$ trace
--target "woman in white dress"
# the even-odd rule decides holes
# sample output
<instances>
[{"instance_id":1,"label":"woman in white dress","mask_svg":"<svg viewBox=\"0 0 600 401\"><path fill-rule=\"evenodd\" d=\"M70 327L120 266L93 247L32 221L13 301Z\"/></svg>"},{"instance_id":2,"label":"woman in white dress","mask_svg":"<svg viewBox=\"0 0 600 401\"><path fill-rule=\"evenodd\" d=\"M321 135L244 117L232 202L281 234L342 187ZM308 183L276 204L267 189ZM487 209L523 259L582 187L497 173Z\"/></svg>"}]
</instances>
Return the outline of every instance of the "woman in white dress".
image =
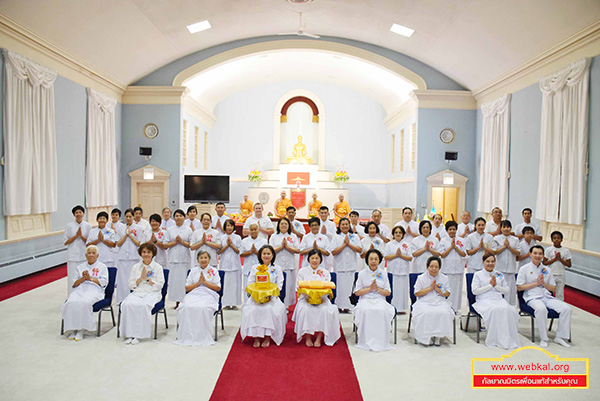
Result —
<instances>
[{"instance_id":1,"label":"woman in white dress","mask_svg":"<svg viewBox=\"0 0 600 401\"><path fill-rule=\"evenodd\" d=\"M79 341L83 340L84 330L92 331L96 330L96 320L93 315L93 305L104 298L104 292L105 288L108 283L108 268L102 263L97 261L98 257L98 248L94 245L90 245L86 248L85 257L87 261L79 265L76 269L76 276L72 284L73 290L66 301L62 306L61 310L64 322L64 332L70 331L69 339Z\"/></svg>"},{"instance_id":2,"label":"woman in white dress","mask_svg":"<svg viewBox=\"0 0 600 401\"><path fill-rule=\"evenodd\" d=\"M333 237L330 245L331 253L333 257L334 268L337 275L337 292L336 303L340 312L345 313L349 313L352 308L349 298L351 294L354 281L354 277L357 266L356 264L357 256L361 254L362 250L362 245L358 234L352 233L350 220L344 217L339 220L337 231L337 235Z\"/></svg>"},{"instance_id":3,"label":"woman in white dress","mask_svg":"<svg viewBox=\"0 0 600 401\"><path fill-rule=\"evenodd\" d=\"M219 274L217 269L209 265L210 261L210 256L208 252L204 251L199 251L197 257L198 264L190 272L187 278L185 289L187 293L178 309L178 320L179 326L177 332L177 338L175 344L184 346L211 345L215 343L211 331L213 317L218 308L219 292L221 288L221 283Z\"/></svg>"},{"instance_id":4,"label":"woman in white dress","mask_svg":"<svg viewBox=\"0 0 600 401\"><path fill-rule=\"evenodd\" d=\"M412 238L405 239L405 231L403 227L399 225L392 228L392 234L393 240L387 243L384 252L387 263L387 272L393 274L393 286L394 292L392 300L392 304L400 314L404 314L409 307L409 267L412 260L412 247L410 242Z\"/></svg>"},{"instance_id":5,"label":"woman in white dress","mask_svg":"<svg viewBox=\"0 0 600 401\"><path fill-rule=\"evenodd\" d=\"M431 345L440 346L440 341L442 337L451 337L453 333L453 325L454 313L448 300L451 290L448 279L444 274L440 273L441 261L440 257L432 256L426 261L427 271L418 276L414 289L417 300L413 306L413 311L412 313L415 326L415 339L420 343L424 345Z\"/></svg>"},{"instance_id":6,"label":"woman in white dress","mask_svg":"<svg viewBox=\"0 0 600 401\"><path fill-rule=\"evenodd\" d=\"M484 270L480 270L474 274L472 284L472 292L476 297L476 301L473 305L474 309L483 317L487 328L486 345L489 347L496 347L504 349L512 349L521 347L518 332L518 325L519 315L515 308L509 304L503 296L509 294L509 289L503 274L495 269L496 259L493 254L487 253L483 257L483 262Z\"/></svg>"},{"instance_id":7,"label":"woman in white dress","mask_svg":"<svg viewBox=\"0 0 600 401\"><path fill-rule=\"evenodd\" d=\"M277 256L278 264L286 274L286 295L284 300L284 304L286 308L296 303L296 296L295 292L296 284L296 279L298 272L298 264L295 257L300 253L299 246L299 239L292 231L292 225L288 219L285 217L280 219L277 225L276 233L272 235L269 240L269 244L274 248Z\"/></svg>"},{"instance_id":8,"label":"woman in white dress","mask_svg":"<svg viewBox=\"0 0 600 401\"><path fill-rule=\"evenodd\" d=\"M240 331L242 341L247 337L254 337L253 347L257 348L261 347L265 348L270 346L271 338L278 346L282 343L285 333L285 328L287 321L286 309L279 297L272 296L268 302L264 303L258 303L250 296L242 309L242 319ZM281 268L275 264L276 254L274 248L270 245L263 245L258 252L258 264L252 267L251 271L248 278L248 284L255 283L255 276L258 270L258 266L263 265L267 265L270 282L277 284L280 291L284 280Z\"/></svg>"},{"instance_id":9,"label":"woman in white dress","mask_svg":"<svg viewBox=\"0 0 600 401\"><path fill-rule=\"evenodd\" d=\"M194 231L190 240L190 250L195 254L199 250L206 251L209 253L211 260L210 264L217 269L219 259L217 253L221 248L221 244L220 233L215 229L211 228L212 218L209 213L203 213L201 216L201 226Z\"/></svg>"},{"instance_id":10,"label":"woman in white dress","mask_svg":"<svg viewBox=\"0 0 600 401\"><path fill-rule=\"evenodd\" d=\"M170 272L169 274L168 295L170 300L176 302L175 310L179 305L180 301L182 301L185 295L185 288L186 278L190 265L190 253L189 249L192 232L191 228L184 225L185 215L181 209L178 209L173 214L176 225L168 229L167 232L164 245L168 248L168 263Z\"/></svg>"},{"instance_id":11,"label":"woman in white dress","mask_svg":"<svg viewBox=\"0 0 600 401\"><path fill-rule=\"evenodd\" d=\"M244 290L248 284L248 277L253 267L258 264L258 251L263 246L268 244L266 240L258 235L259 233L258 224L254 223L249 225L249 235L242 240L240 251L240 258L244 258L242 273L242 289L244 293L241 300L245 303L248 297Z\"/></svg>"},{"instance_id":12,"label":"woman in white dress","mask_svg":"<svg viewBox=\"0 0 600 401\"><path fill-rule=\"evenodd\" d=\"M127 209L124 214L126 224L118 228L116 233L118 252L118 267L116 280L117 298L117 303L121 303L129 294L129 288L128 283L132 268L140 259L138 252L138 248L142 237L142 228L135 223L133 218L134 214L132 209Z\"/></svg>"},{"instance_id":13,"label":"woman in white dress","mask_svg":"<svg viewBox=\"0 0 600 401\"><path fill-rule=\"evenodd\" d=\"M381 235L379 227L375 222L371 221L366 224L365 229L365 235L361 242L362 244L362 250L361 257L364 261L368 250L376 249L383 253L385 249L386 244ZM385 262L382 262L380 266L381 268L385 268ZM363 263L362 268L366 268L366 263ZM361 270L360 268L357 270Z\"/></svg>"},{"instance_id":14,"label":"woman in white dress","mask_svg":"<svg viewBox=\"0 0 600 401\"><path fill-rule=\"evenodd\" d=\"M368 268L360 271L357 279L355 295L360 297L359 301L354 310L354 322L357 327L358 339L356 346L362 349L374 351L384 351L392 349L390 342L390 335L391 325L395 312L394 307L385 300L391 293L387 274L379 265L384 256L377 250L368 250L366 257Z\"/></svg>"},{"instance_id":15,"label":"woman in white dress","mask_svg":"<svg viewBox=\"0 0 600 401\"><path fill-rule=\"evenodd\" d=\"M313 305L308 303L306 293L299 297L292 319L295 323L294 330L297 336L297 342L300 342L304 335L305 343L308 347L321 347L324 338L324 343L329 346L333 346L340 337L340 332L339 313L337 307L331 303L326 294L322 298L322 302L318 305ZM300 269L298 276L298 281L331 281L331 276L328 270L320 266L323 260L323 254L317 249L313 249L307 254L309 266ZM316 334L315 339L311 338Z\"/></svg>"},{"instance_id":16,"label":"woman in white dress","mask_svg":"<svg viewBox=\"0 0 600 401\"><path fill-rule=\"evenodd\" d=\"M446 229L443 223L443 219L441 215L442 214L436 213L433 217L433 222L432 227L431 234L440 241L444 238L449 236L448 235Z\"/></svg>"},{"instance_id":17,"label":"woman in white dress","mask_svg":"<svg viewBox=\"0 0 600 401\"><path fill-rule=\"evenodd\" d=\"M83 219L85 212L83 206L78 205L72 208L72 213L76 220L68 223L67 224L64 231L64 245L67 246L67 256L68 294L70 294L73 290L72 284L77 277L77 267L85 261L86 245L87 239L91 230L91 225Z\"/></svg>"},{"instance_id":18,"label":"woman in white dress","mask_svg":"<svg viewBox=\"0 0 600 401\"><path fill-rule=\"evenodd\" d=\"M449 279L450 286L453 290L449 298L452 307L456 314L460 314L463 285L464 280L465 262L466 252L464 238L457 237L457 223L449 220L446 224L447 237L442 238L439 245L439 249L443 263L442 271Z\"/></svg>"},{"instance_id":19,"label":"woman in white dress","mask_svg":"<svg viewBox=\"0 0 600 401\"><path fill-rule=\"evenodd\" d=\"M168 269L168 249L165 244L166 238L166 230L161 227L162 218L159 214L155 213L149 217L149 221L151 228L151 230L149 234L150 238L148 242L153 243L156 247L156 254L153 260L158 264L164 269ZM173 225L175 224L173 220Z\"/></svg>"},{"instance_id":20,"label":"woman in white dress","mask_svg":"<svg viewBox=\"0 0 600 401\"><path fill-rule=\"evenodd\" d=\"M162 266L155 261L157 250L156 246L152 242L147 242L140 245L139 251L142 261L133 266L129 281L129 287L132 291L120 305L122 316L120 326L120 331L123 335L125 339L125 344L130 344L134 345L139 343L139 339L151 338L151 331L152 317L151 312L155 304L161 300L162 296L161 291L164 284L164 275Z\"/></svg>"},{"instance_id":21,"label":"woman in white dress","mask_svg":"<svg viewBox=\"0 0 600 401\"><path fill-rule=\"evenodd\" d=\"M221 237L222 248L217 252L220 257L220 261L219 270L225 271L224 282L224 290L222 300L222 304L225 309L230 309L237 310L237 305L242 304L242 269L240 257L240 250L242 243L241 237L235 233L235 222L228 218L223 225L224 234Z\"/></svg>"},{"instance_id":22,"label":"woman in white dress","mask_svg":"<svg viewBox=\"0 0 600 401\"><path fill-rule=\"evenodd\" d=\"M426 271L426 264L428 259L433 256L439 257L440 255L439 250L438 252L439 243L438 239L431 234L432 225L430 221L426 220L420 221L419 228L420 236L413 239L412 243L411 243L413 251L413 265L412 263L413 272L422 273Z\"/></svg>"}]
</instances>

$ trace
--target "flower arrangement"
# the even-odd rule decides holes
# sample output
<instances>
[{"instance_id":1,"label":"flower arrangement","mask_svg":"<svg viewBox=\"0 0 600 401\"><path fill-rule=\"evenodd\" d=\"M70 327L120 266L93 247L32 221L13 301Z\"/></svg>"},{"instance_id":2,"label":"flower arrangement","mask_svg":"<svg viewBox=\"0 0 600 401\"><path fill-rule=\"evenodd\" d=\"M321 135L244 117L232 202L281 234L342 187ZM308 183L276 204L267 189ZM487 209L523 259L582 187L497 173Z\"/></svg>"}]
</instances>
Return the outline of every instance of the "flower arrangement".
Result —
<instances>
[{"instance_id":1,"label":"flower arrangement","mask_svg":"<svg viewBox=\"0 0 600 401\"><path fill-rule=\"evenodd\" d=\"M349 179L348 173L344 170L339 170L335 172L334 177L334 182L337 182L346 183Z\"/></svg>"},{"instance_id":2,"label":"flower arrangement","mask_svg":"<svg viewBox=\"0 0 600 401\"><path fill-rule=\"evenodd\" d=\"M267 215L269 217L273 217L273 213L272 212L268 212Z\"/></svg>"},{"instance_id":3,"label":"flower arrangement","mask_svg":"<svg viewBox=\"0 0 600 401\"><path fill-rule=\"evenodd\" d=\"M238 213L232 213L228 216L233 220L235 221L233 222L237 222L240 216Z\"/></svg>"},{"instance_id":4,"label":"flower arrangement","mask_svg":"<svg viewBox=\"0 0 600 401\"><path fill-rule=\"evenodd\" d=\"M262 171L256 169L251 171L250 172L248 175L248 180L251 182L259 183L263 181Z\"/></svg>"}]
</instances>

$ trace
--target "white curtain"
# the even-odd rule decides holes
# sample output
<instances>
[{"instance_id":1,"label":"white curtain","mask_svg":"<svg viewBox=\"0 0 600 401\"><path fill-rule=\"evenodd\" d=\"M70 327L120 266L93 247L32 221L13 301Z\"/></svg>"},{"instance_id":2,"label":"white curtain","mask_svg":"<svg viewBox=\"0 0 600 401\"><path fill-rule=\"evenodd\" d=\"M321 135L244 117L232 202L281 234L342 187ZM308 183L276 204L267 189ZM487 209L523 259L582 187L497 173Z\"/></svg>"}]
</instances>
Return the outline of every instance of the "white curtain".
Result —
<instances>
[{"instance_id":1,"label":"white curtain","mask_svg":"<svg viewBox=\"0 0 600 401\"><path fill-rule=\"evenodd\" d=\"M2 49L5 67L4 86L4 155L5 159L4 176L4 214L8 216L28 214L37 214L57 211L57 180L54 101L54 90L53 85L56 78L56 72L35 63L11 51Z\"/></svg>"},{"instance_id":2,"label":"white curtain","mask_svg":"<svg viewBox=\"0 0 600 401\"><path fill-rule=\"evenodd\" d=\"M86 207L112 206L118 204L117 193L118 188L117 181L117 171L115 137L115 113L116 99L106 96L88 87L88 111L87 144L86 189Z\"/></svg>"},{"instance_id":3,"label":"white curtain","mask_svg":"<svg viewBox=\"0 0 600 401\"><path fill-rule=\"evenodd\" d=\"M536 217L544 221L581 225L585 217L586 195L586 165L588 157L589 71L591 59L586 58L572 64L567 68L540 79L540 88L543 95L542 100L540 166L537 196Z\"/></svg>"},{"instance_id":4,"label":"white curtain","mask_svg":"<svg viewBox=\"0 0 600 401\"><path fill-rule=\"evenodd\" d=\"M508 207L508 188L510 131L510 110L511 94L506 94L500 98L482 105L483 118L479 193L478 202L478 211L489 213L495 207L500 207L506 214Z\"/></svg>"}]
</instances>

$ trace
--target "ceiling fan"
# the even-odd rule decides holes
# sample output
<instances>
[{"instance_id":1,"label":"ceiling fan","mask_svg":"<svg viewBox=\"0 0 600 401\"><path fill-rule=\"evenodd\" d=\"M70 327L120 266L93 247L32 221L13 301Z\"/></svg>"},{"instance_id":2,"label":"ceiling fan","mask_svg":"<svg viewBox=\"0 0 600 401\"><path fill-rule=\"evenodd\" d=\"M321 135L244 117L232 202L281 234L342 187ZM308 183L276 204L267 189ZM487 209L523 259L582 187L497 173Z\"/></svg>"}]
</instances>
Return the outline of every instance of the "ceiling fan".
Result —
<instances>
[{"instance_id":1,"label":"ceiling fan","mask_svg":"<svg viewBox=\"0 0 600 401\"><path fill-rule=\"evenodd\" d=\"M280 33L277 35L293 35L304 36L316 39L318 39L321 37L318 35L307 32L304 30L305 26L302 21L302 14L300 11L299 16L299 28L297 32Z\"/></svg>"}]
</instances>

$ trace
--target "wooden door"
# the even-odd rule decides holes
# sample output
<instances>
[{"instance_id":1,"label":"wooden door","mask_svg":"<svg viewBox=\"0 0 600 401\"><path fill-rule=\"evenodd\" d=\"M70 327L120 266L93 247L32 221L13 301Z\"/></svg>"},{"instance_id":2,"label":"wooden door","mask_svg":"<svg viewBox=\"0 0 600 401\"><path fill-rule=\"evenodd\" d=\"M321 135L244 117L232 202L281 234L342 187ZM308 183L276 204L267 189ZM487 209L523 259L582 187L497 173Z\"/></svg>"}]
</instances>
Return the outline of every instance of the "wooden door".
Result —
<instances>
[{"instance_id":1,"label":"wooden door","mask_svg":"<svg viewBox=\"0 0 600 401\"><path fill-rule=\"evenodd\" d=\"M167 206L164 202L165 197L164 190L164 186L162 182L139 182L137 186L138 199L137 204L143 209L146 220L151 214L156 213L161 214L162 209Z\"/></svg>"}]
</instances>

